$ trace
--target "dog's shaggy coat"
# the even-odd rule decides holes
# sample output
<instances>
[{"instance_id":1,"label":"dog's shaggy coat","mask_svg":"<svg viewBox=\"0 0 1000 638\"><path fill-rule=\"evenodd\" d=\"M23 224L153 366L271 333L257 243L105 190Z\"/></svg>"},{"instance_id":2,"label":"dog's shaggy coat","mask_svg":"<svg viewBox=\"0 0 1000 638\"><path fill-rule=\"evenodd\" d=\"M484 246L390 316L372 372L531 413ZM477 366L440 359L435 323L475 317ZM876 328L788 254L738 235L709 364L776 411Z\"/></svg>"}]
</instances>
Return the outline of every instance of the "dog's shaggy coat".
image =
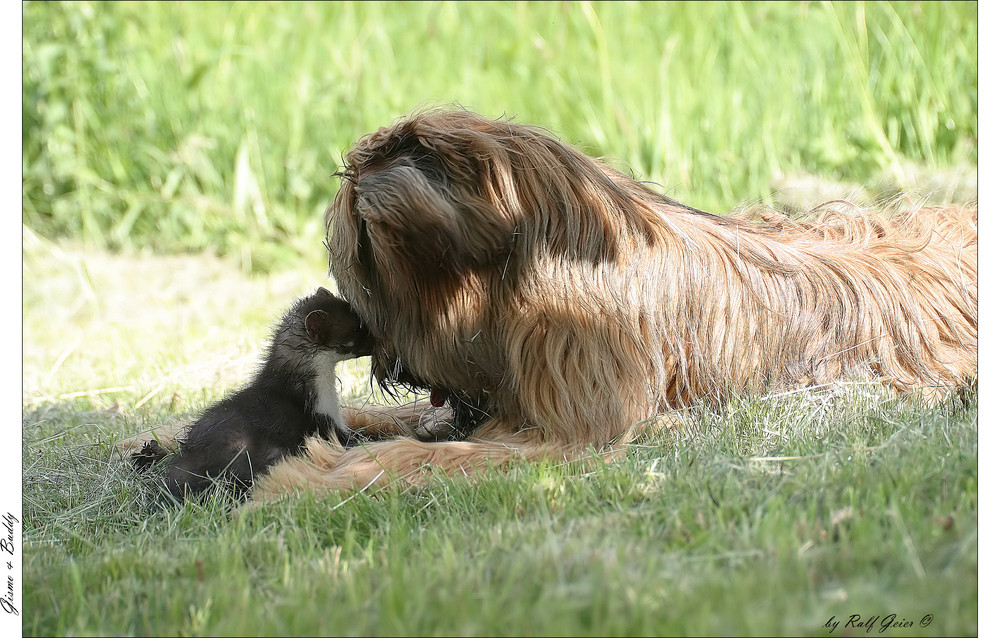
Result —
<instances>
[{"instance_id":1,"label":"dog's shaggy coat","mask_svg":"<svg viewBox=\"0 0 1000 638\"><path fill-rule=\"evenodd\" d=\"M976 207L916 208L882 216L844 205L803 221L772 213L759 217L719 217L678 203L531 126L487 119L462 110L419 113L361 138L347 154L342 187L326 214L331 271L341 294L365 320L376 341L373 372L384 385L399 383L430 389L435 405L447 400L452 411L428 405L348 414L357 429L372 426L383 434L412 432L418 418L452 418L466 441L426 442L402 436L346 450L335 443L312 438L303 456L284 459L256 486L255 497L266 500L294 488L359 487L433 466L470 473L514 457L561 457L627 440L639 422L697 401L721 402L731 395L861 376L877 378L901 391L944 392L973 382L976 374L977 320Z\"/></svg>"}]
</instances>

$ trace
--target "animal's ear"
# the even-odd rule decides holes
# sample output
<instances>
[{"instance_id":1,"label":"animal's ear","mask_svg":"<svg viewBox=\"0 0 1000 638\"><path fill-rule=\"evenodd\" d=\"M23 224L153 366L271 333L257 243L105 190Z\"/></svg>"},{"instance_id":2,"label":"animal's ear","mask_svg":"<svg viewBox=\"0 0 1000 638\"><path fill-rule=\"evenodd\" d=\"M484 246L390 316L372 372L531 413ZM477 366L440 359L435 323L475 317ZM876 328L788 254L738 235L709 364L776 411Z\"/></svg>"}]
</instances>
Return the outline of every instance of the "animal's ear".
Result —
<instances>
[{"instance_id":1,"label":"animal's ear","mask_svg":"<svg viewBox=\"0 0 1000 638\"><path fill-rule=\"evenodd\" d=\"M330 323L327 312L320 310L312 310L305 318L304 323L308 339L315 344L324 344L328 340Z\"/></svg>"},{"instance_id":2,"label":"animal's ear","mask_svg":"<svg viewBox=\"0 0 1000 638\"><path fill-rule=\"evenodd\" d=\"M506 257L513 237L513 223L492 206L487 199L468 184L461 187L442 172L402 162L360 178L355 188L355 206L361 221L359 232L366 234L361 245L367 240L376 259L384 271L397 273L428 268L456 270L465 265L485 265Z\"/></svg>"},{"instance_id":3,"label":"animal's ear","mask_svg":"<svg viewBox=\"0 0 1000 638\"><path fill-rule=\"evenodd\" d=\"M316 296L322 299L329 299L334 298L333 293L321 286L317 288L315 295Z\"/></svg>"},{"instance_id":4,"label":"animal's ear","mask_svg":"<svg viewBox=\"0 0 1000 638\"><path fill-rule=\"evenodd\" d=\"M441 187L415 167L402 164L390 167L361 178L356 187L356 209L362 221L361 232L367 234L373 255L383 269L400 274L408 268L447 268L454 267L460 241L458 212Z\"/></svg>"}]
</instances>

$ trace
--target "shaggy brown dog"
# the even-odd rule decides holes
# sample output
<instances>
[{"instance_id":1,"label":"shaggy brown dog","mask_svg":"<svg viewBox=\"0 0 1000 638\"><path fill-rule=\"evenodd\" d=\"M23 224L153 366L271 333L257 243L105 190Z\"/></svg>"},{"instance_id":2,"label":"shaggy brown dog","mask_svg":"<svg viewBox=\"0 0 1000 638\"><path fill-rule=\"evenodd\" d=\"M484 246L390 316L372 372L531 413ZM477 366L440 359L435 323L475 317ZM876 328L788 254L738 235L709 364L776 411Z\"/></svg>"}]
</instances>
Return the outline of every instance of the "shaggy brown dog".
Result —
<instances>
[{"instance_id":1,"label":"shaggy brown dog","mask_svg":"<svg viewBox=\"0 0 1000 638\"><path fill-rule=\"evenodd\" d=\"M434 405L448 401L456 430L471 435L464 441L426 442L400 437L345 450L332 441L309 440L305 456L284 459L257 486L255 498L268 499L294 488L360 487L435 466L450 472L473 472L514 457L563 457L629 439L639 422L698 400L721 402L729 395L862 376L879 378L899 390L947 391L975 380L977 337L976 208L918 209L881 217L855 209L824 214L806 224L774 213L762 219L716 216L683 205L557 141L538 128L488 119L461 110L420 113L360 139L347 155L342 188L327 213L331 271L340 291L367 323L376 340L373 371L384 385L403 383L430 389ZM412 431L418 418L444 418L427 405L347 415L356 428L372 427L384 435Z\"/></svg>"}]
</instances>

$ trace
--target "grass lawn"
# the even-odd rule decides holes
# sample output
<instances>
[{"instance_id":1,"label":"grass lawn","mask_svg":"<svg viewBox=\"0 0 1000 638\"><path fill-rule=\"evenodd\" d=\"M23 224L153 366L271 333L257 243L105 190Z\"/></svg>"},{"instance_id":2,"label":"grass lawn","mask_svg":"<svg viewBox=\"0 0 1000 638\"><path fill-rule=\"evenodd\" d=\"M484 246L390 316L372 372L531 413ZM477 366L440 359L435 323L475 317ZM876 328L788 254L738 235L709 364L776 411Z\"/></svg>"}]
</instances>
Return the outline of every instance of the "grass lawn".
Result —
<instances>
[{"instance_id":1,"label":"grass lawn","mask_svg":"<svg viewBox=\"0 0 1000 638\"><path fill-rule=\"evenodd\" d=\"M898 192L962 202L978 196L978 7L972 2L814 3L241 3L26 2L22 6L22 487L23 631L25 635L725 635L970 635L979 633L978 395L925 406L861 383L739 400L720 411L692 410L676 425L632 445L619 463L522 464L475 482L440 477L417 489L397 485L357 497L335 492L244 511L222 498L165 512L154 507L159 468L140 476L116 454L115 440L164 424L184 422L248 378L271 323L293 298L326 283L322 212L334 195L341 154L354 139L418 107L459 103L478 112L540 125L694 206L719 213L752 201L799 209L845 194L871 198ZM377 402L361 360L341 368L347 402Z\"/></svg>"},{"instance_id":2,"label":"grass lawn","mask_svg":"<svg viewBox=\"0 0 1000 638\"><path fill-rule=\"evenodd\" d=\"M312 288L322 267L247 278L236 263L209 257L111 256L25 238L25 276L38 284L25 301L23 454L25 635L261 635L340 634L489 635L512 634L626 635L631 634L826 634L832 617L843 631L852 614L913 622L932 617L925 634L977 634L977 401L953 399L934 407L919 406L863 384L738 401L722 412L693 411L679 427L650 435L617 464L525 464L474 483L442 477L419 489L391 486L374 495L295 499L245 512L220 499L163 513L153 506L155 476L140 476L123 463L111 444L123 435L196 415L207 403L247 378L268 325L291 298ZM348 401L372 401L362 362L342 370ZM918 630L903 628L886 635L913 635Z\"/></svg>"}]
</instances>

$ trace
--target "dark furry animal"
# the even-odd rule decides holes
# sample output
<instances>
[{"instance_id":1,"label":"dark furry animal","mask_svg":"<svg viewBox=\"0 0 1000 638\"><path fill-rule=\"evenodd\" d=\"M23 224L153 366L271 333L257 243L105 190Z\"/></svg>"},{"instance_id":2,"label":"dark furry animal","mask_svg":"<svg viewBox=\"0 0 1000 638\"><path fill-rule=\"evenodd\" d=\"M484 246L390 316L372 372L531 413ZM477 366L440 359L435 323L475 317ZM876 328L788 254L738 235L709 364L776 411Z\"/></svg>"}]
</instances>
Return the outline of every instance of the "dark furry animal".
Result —
<instances>
[{"instance_id":1,"label":"dark furry animal","mask_svg":"<svg viewBox=\"0 0 1000 638\"><path fill-rule=\"evenodd\" d=\"M178 499L202 491L214 483L227 485L240 492L249 488L257 477L280 458L298 452L308 435L329 438L333 433L345 441L353 433L345 424L340 405L335 366L339 361L371 354L373 341L362 322L347 303L320 287L313 295L301 299L288 310L275 329L262 365L249 384L211 407L193 424L181 442L179 453L169 463L166 476L167 488Z\"/></svg>"}]
</instances>

